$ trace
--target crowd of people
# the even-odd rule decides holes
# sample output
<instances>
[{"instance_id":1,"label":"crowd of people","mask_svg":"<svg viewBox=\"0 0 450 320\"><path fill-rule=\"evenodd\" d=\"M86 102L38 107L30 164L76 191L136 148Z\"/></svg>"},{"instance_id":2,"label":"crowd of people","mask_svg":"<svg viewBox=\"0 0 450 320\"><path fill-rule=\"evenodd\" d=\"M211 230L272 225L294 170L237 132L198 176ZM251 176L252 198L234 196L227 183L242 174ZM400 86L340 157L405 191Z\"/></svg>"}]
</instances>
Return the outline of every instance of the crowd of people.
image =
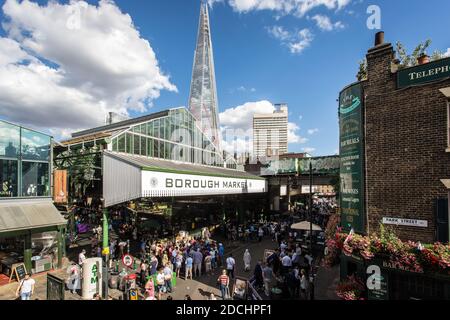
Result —
<instances>
[{"instance_id":1,"label":"crowd of people","mask_svg":"<svg viewBox=\"0 0 450 320\"><path fill-rule=\"evenodd\" d=\"M224 223L220 229L229 242L224 242L227 246L236 240L244 243L260 242L265 238L269 238L276 243L277 250L269 251L265 259L258 259L253 266L250 250L246 249L242 257L235 257L231 254L225 255L225 245L211 239L209 231L205 228L199 236L192 237L182 232L175 238L163 240L153 236L137 234L137 229L124 211L120 210L112 213L109 228L118 230L119 239L111 241L109 249L112 260L119 261L125 253L130 253L130 239L139 245L139 266L133 268L138 274L138 284L145 294L146 300L161 300L165 295L169 300L173 291L173 278L194 279L206 274L220 273L217 282L223 299L230 297L230 284L235 277L236 259L242 259L244 272L251 272L250 283L257 291L262 292L268 297L272 297L273 288L280 289L286 297L307 299L311 284L310 279L313 273L313 254L305 249L298 240L302 234L289 228L296 219L308 220L309 212L307 207L299 206L293 209L293 215L281 216L270 221L249 221L245 223L231 222ZM330 213L334 208L333 201L313 201L313 223L322 226L326 225ZM87 251L83 250L79 256L78 262L71 265L68 270L69 275L68 286L74 292L80 289L81 267ZM91 248L91 256L101 257L102 253L101 243L102 227L93 215L88 219L93 223L97 222L99 227L92 229ZM238 289L243 292L244 288L239 287Z\"/></svg>"},{"instance_id":2,"label":"crowd of people","mask_svg":"<svg viewBox=\"0 0 450 320\"><path fill-rule=\"evenodd\" d=\"M224 255L225 249L224 245L209 238L210 234L206 231L202 236L196 237L192 237L188 235L179 235L174 241L166 240L151 240L141 239L139 246L140 265L139 268L139 283L140 287L145 289L146 298L161 300L164 294L173 292L173 288L172 283L173 277L188 279L192 279L197 278L205 274L211 274L227 262ZM113 259L119 259L123 254L125 249L128 244L126 242L112 241L110 249L110 254Z\"/></svg>"},{"instance_id":3,"label":"crowd of people","mask_svg":"<svg viewBox=\"0 0 450 320\"><path fill-rule=\"evenodd\" d=\"M335 198L321 198L313 200L312 211L312 222L317 225L324 229L326 226L330 217L337 207L337 204ZM309 215L310 215L308 206L303 205L296 206L293 210L294 215L298 216L302 220L309 220Z\"/></svg>"}]
</instances>

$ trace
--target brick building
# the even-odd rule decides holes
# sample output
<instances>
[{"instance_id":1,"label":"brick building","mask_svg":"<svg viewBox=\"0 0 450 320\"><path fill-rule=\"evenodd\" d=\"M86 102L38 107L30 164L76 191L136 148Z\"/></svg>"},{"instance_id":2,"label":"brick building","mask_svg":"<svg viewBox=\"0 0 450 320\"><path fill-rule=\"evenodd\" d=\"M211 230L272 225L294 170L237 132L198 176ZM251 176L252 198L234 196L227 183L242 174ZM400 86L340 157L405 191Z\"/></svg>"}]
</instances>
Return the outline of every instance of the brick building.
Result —
<instances>
[{"instance_id":1,"label":"brick building","mask_svg":"<svg viewBox=\"0 0 450 320\"><path fill-rule=\"evenodd\" d=\"M449 228L449 218L448 203L450 171L450 144L449 131L450 115L449 111L450 91L450 57L432 62L427 61L411 68L399 69L392 44L383 42L382 34L375 46L367 51L367 80L360 83L364 108L361 113L362 158L361 165L364 205L361 210L361 223L364 227L363 233L379 232L380 224L391 225L402 240L412 240L430 243L437 241L448 242Z\"/></svg>"},{"instance_id":2,"label":"brick building","mask_svg":"<svg viewBox=\"0 0 450 320\"><path fill-rule=\"evenodd\" d=\"M450 57L434 61L424 58L414 67L400 68L392 45L384 42L384 33L377 33L375 46L367 51L367 79L344 88L339 98L341 178L341 194L340 198L342 227L347 231L353 229L356 233L367 234L378 233L381 225L389 225L402 240L418 241L428 244L436 242L449 243L449 209L448 202L450 186ZM368 261L359 256L341 255L341 280L355 273L362 279L366 279L370 265L380 266L381 289L368 290L368 300L450 299L450 278L447 273L417 271L406 269L402 264L390 263L391 258L377 257Z\"/></svg>"}]
</instances>

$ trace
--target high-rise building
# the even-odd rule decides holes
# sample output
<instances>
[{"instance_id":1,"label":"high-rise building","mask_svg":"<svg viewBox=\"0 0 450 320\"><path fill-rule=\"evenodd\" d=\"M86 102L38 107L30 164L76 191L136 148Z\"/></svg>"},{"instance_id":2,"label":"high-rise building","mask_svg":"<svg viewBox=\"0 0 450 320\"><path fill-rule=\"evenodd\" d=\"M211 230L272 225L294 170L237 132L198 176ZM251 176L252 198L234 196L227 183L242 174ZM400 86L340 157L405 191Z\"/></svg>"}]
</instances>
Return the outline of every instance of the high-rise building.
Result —
<instances>
[{"instance_id":1,"label":"high-rise building","mask_svg":"<svg viewBox=\"0 0 450 320\"><path fill-rule=\"evenodd\" d=\"M203 132L220 151L219 121L217 96L215 75L212 43L209 19L208 5L206 1L202 1L201 5L199 26L197 42L195 53L192 76L189 103L189 109L193 115Z\"/></svg>"},{"instance_id":2,"label":"high-rise building","mask_svg":"<svg viewBox=\"0 0 450 320\"><path fill-rule=\"evenodd\" d=\"M281 155L288 152L288 108L287 104L276 104L275 106L277 110L272 114L254 114L253 121L253 155L256 157L271 157Z\"/></svg>"}]
</instances>

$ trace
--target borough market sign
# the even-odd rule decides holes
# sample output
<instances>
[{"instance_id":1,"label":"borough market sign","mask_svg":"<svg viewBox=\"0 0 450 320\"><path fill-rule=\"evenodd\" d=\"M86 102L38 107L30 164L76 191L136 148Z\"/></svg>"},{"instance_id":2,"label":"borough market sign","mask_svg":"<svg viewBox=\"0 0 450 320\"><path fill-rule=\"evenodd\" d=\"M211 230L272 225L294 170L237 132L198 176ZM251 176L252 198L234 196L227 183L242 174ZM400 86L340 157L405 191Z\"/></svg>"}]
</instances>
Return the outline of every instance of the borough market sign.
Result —
<instances>
[{"instance_id":1,"label":"borough market sign","mask_svg":"<svg viewBox=\"0 0 450 320\"><path fill-rule=\"evenodd\" d=\"M426 64L408 68L398 71L397 78L397 85L398 89L399 89L416 85L420 85L432 82L441 80L450 77L450 58L446 58L431 62Z\"/></svg>"}]
</instances>

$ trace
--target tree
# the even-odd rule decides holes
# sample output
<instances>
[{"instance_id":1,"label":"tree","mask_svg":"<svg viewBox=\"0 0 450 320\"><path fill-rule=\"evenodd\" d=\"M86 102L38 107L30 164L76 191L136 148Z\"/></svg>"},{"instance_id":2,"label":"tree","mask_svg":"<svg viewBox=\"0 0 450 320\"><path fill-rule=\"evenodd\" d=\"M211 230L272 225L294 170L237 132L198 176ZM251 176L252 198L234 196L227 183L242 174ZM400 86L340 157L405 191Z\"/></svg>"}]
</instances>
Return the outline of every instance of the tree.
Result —
<instances>
[{"instance_id":1,"label":"tree","mask_svg":"<svg viewBox=\"0 0 450 320\"><path fill-rule=\"evenodd\" d=\"M399 70L406 68L411 67L418 65L418 59L422 56L427 55L427 50L432 42L429 38L423 42L418 44L411 54L408 54L406 49L404 45L399 41L396 42L396 56L398 63ZM357 76L358 81L362 81L367 79L367 59L359 60L359 70ZM441 59L445 57L445 54L441 51L435 50L430 57L430 61L433 61Z\"/></svg>"},{"instance_id":2,"label":"tree","mask_svg":"<svg viewBox=\"0 0 450 320\"><path fill-rule=\"evenodd\" d=\"M364 59L359 61L359 70L357 76L358 81L362 81L367 79L367 60L366 58Z\"/></svg>"},{"instance_id":3,"label":"tree","mask_svg":"<svg viewBox=\"0 0 450 320\"><path fill-rule=\"evenodd\" d=\"M330 183L333 187L334 191L336 194L336 198L339 199L340 195L340 176L338 175L336 175L331 178Z\"/></svg>"}]
</instances>

